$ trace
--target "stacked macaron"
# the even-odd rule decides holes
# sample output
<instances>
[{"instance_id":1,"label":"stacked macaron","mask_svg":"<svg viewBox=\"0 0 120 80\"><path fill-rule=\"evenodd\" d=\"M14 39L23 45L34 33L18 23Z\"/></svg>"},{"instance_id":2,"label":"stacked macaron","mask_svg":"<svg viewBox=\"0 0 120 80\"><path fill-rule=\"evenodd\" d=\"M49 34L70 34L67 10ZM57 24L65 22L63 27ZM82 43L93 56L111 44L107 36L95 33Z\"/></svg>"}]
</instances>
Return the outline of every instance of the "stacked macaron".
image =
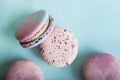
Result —
<instances>
[{"instance_id":1,"label":"stacked macaron","mask_svg":"<svg viewBox=\"0 0 120 80\"><path fill-rule=\"evenodd\" d=\"M40 11L35 12L28 16L23 23L23 24L16 34L16 38L18 39L20 44L25 48L32 48L39 45L40 43L40 49L43 59L45 59L46 62L54 66L58 67L62 67L70 65L73 62L77 55L78 49L78 45L76 37L70 32L68 30L61 28L54 28L55 25L54 22L53 18L44 10L40 10Z\"/></svg>"},{"instance_id":2,"label":"stacked macaron","mask_svg":"<svg viewBox=\"0 0 120 80\"><path fill-rule=\"evenodd\" d=\"M45 11L43 10L39 10L41 11L38 11L32 14L27 17L18 31L17 30L16 37L19 41L21 45L25 48L31 48L36 46L43 42L49 35L52 31L54 27L54 21L52 17Z\"/></svg>"}]
</instances>

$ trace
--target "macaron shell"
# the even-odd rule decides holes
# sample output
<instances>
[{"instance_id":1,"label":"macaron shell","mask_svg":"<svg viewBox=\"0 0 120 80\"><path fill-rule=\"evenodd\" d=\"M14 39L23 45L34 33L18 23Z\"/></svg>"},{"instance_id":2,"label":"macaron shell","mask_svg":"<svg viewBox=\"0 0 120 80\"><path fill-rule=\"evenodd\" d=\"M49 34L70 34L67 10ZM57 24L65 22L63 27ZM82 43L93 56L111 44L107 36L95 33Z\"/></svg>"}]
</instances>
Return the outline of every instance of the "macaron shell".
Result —
<instances>
[{"instance_id":1,"label":"macaron shell","mask_svg":"<svg viewBox=\"0 0 120 80\"><path fill-rule=\"evenodd\" d=\"M28 39L33 37L38 31L40 31L43 26L47 20L48 20L49 16L47 12L43 10L41 10L36 12L35 12L28 16L23 23L23 24L16 34L16 38L21 42L23 42Z\"/></svg>"},{"instance_id":2,"label":"macaron shell","mask_svg":"<svg viewBox=\"0 0 120 80\"><path fill-rule=\"evenodd\" d=\"M44 34L44 33L48 28L49 22L49 18L46 23L45 25L44 23L44 27L37 33L31 38L25 41L24 42L24 43L29 42L31 42L38 38L40 36ZM23 42L22 41L22 43L23 43Z\"/></svg>"},{"instance_id":3,"label":"macaron shell","mask_svg":"<svg viewBox=\"0 0 120 80\"><path fill-rule=\"evenodd\" d=\"M54 28L53 32L52 32L48 38L40 45L40 49L42 56L45 60L45 61L54 66L58 67L62 67L70 65L74 60L76 58L78 51L78 45L76 37L71 33L65 29L61 28Z\"/></svg>"},{"instance_id":4,"label":"macaron shell","mask_svg":"<svg viewBox=\"0 0 120 80\"><path fill-rule=\"evenodd\" d=\"M11 66L6 75L6 80L44 80L44 76L42 70L39 68L40 67L31 61L27 61L21 60L23 61L18 61Z\"/></svg>"},{"instance_id":5,"label":"macaron shell","mask_svg":"<svg viewBox=\"0 0 120 80\"><path fill-rule=\"evenodd\" d=\"M31 48L39 45L40 44L50 35L54 28L55 23L53 18L51 17L50 16L49 26L48 24L48 29L40 36L35 40L29 43L25 44L20 44L25 48Z\"/></svg>"},{"instance_id":6,"label":"macaron shell","mask_svg":"<svg viewBox=\"0 0 120 80\"><path fill-rule=\"evenodd\" d=\"M82 72L83 76L83 80L119 80L120 78L120 62L113 56L109 54L97 54L93 55L86 60L83 66Z\"/></svg>"}]
</instances>

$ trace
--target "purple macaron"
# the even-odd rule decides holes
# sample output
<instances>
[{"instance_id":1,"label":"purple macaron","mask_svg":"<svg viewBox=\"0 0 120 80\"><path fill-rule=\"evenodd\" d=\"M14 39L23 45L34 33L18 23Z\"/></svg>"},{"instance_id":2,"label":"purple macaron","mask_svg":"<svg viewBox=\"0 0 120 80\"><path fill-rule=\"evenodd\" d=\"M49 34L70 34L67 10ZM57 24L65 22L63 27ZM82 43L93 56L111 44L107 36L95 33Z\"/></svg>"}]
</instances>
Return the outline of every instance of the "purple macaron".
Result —
<instances>
[{"instance_id":1,"label":"purple macaron","mask_svg":"<svg viewBox=\"0 0 120 80\"><path fill-rule=\"evenodd\" d=\"M18 61L13 64L9 69L6 75L6 80L44 80L44 76L42 71L38 65L31 61L23 60L22 61Z\"/></svg>"}]
</instances>

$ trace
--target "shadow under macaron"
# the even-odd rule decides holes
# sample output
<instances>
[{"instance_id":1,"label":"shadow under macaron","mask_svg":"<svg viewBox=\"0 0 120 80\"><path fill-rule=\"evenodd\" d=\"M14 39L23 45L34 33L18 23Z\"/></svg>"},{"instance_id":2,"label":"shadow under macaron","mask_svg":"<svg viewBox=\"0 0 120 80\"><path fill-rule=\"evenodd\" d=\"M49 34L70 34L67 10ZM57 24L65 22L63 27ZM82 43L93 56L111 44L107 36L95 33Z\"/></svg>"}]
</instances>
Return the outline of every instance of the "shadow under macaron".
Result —
<instances>
[{"instance_id":1,"label":"shadow under macaron","mask_svg":"<svg viewBox=\"0 0 120 80\"><path fill-rule=\"evenodd\" d=\"M35 47L30 49L34 54L35 56L41 60L43 60L40 50L40 45L39 45Z\"/></svg>"},{"instance_id":2,"label":"shadow under macaron","mask_svg":"<svg viewBox=\"0 0 120 80\"><path fill-rule=\"evenodd\" d=\"M79 50L78 54L74 62L70 65L72 69L72 72L75 78L75 80L82 80L82 71L83 65L87 58L95 54L101 53L99 50L88 47L87 47L82 50L81 51Z\"/></svg>"}]
</instances>

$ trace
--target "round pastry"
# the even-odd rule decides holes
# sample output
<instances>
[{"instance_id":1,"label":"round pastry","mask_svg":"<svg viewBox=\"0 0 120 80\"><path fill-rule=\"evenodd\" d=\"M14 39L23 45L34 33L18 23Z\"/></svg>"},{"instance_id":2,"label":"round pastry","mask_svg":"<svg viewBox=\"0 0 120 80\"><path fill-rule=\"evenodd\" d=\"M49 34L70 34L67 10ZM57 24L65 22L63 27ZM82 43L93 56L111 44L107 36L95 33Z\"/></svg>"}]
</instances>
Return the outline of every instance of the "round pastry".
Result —
<instances>
[{"instance_id":1,"label":"round pastry","mask_svg":"<svg viewBox=\"0 0 120 80\"><path fill-rule=\"evenodd\" d=\"M88 58L85 62L83 66L82 75L83 73L83 80L120 80L120 62L113 56L109 54L98 54L94 55Z\"/></svg>"},{"instance_id":2,"label":"round pastry","mask_svg":"<svg viewBox=\"0 0 120 80\"><path fill-rule=\"evenodd\" d=\"M16 33L16 37L19 41L21 45L25 48L31 48L36 46L43 42L49 35L52 31L54 27L54 21L52 17L50 16L49 15L46 11L42 10L35 12L28 16L25 20L20 28Z\"/></svg>"},{"instance_id":3,"label":"round pastry","mask_svg":"<svg viewBox=\"0 0 120 80\"><path fill-rule=\"evenodd\" d=\"M11 66L6 75L6 80L44 80L44 76L42 71L41 70L38 66L39 65L37 65L31 61L27 61L23 60L22 61L18 61Z\"/></svg>"},{"instance_id":4,"label":"round pastry","mask_svg":"<svg viewBox=\"0 0 120 80\"><path fill-rule=\"evenodd\" d=\"M62 67L70 65L74 60L76 58L78 51L78 45L76 37L71 33L67 30L62 28L54 28L53 32L52 32L48 38L42 43L41 42L40 49L42 56L46 62L54 66L58 67Z\"/></svg>"}]
</instances>

